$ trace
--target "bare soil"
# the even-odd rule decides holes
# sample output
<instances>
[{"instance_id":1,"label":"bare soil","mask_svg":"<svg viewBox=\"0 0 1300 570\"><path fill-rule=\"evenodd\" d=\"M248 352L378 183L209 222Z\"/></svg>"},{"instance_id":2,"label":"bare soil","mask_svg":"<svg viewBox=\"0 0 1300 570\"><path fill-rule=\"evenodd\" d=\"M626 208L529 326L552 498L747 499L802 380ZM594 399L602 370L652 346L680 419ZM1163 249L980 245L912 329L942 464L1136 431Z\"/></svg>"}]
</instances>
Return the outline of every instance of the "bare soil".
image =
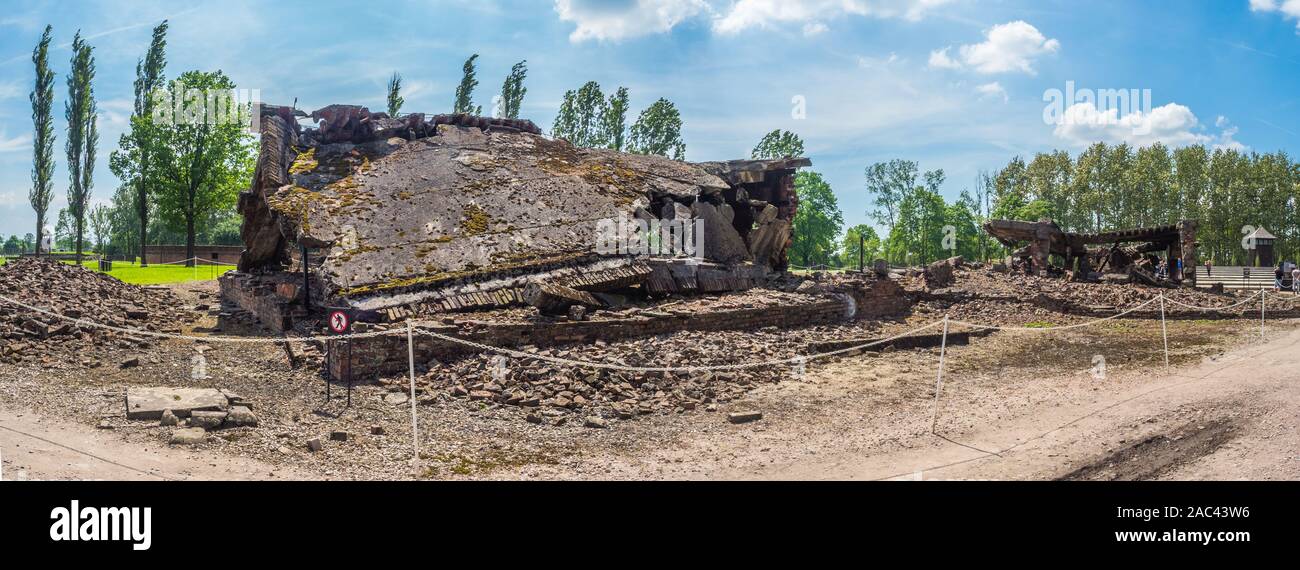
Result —
<instances>
[{"instance_id":1,"label":"bare soil","mask_svg":"<svg viewBox=\"0 0 1300 570\"><path fill-rule=\"evenodd\" d=\"M192 479L969 479L1300 479L1300 375L1296 360L1300 321L1269 321L1264 343L1256 319L1168 321L1170 368L1166 369L1159 321L1134 319L1069 330L998 332L946 350L944 383L932 432L939 349L892 350L811 362L805 374L759 385L715 410L673 410L609 424L607 430L584 427L580 419L559 426L522 422L524 409L472 401L431 397L417 407L421 457L412 462L411 405L385 402L391 388L379 383L356 384L348 407L343 383L328 386L315 365L292 368L278 344L211 344L204 352L211 378L189 378L196 345L188 341L163 341L147 350L120 349L118 356L141 356L139 368L87 368L75 362L0 367L0 444L5 478ZM123 393L130 385L212 386L234 390L253 402L260 426L214 431L205 443L190 448L167 445L172 429L124 419ZM934 319L934 314L919 313L908 322L866 323L833 331L849 338L892 334ZM261 331L207 316L185 332L262 335ZM728 423L726 413L753 410L765 414L759 422ZM764 332L790 345L813 331ZM176 286L178 296L193 302L205 286ZM320 437L324 450L312 453L304 443ZM329 441L330 432L348 431L348 441ZM1079 320L1048 315L1057 325Z\"/></svg>"}]
</instances>

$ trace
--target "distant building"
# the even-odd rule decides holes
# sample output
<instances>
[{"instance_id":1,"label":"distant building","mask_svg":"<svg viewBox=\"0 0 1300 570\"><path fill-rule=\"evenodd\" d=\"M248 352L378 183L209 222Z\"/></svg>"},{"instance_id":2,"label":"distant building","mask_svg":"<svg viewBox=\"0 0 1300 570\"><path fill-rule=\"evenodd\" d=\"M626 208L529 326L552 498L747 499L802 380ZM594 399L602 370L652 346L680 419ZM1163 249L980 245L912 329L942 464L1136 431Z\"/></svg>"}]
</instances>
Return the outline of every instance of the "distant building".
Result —
<instances>
[{"instance_id":1,"label":"distant building","mask_svg":"<svg viewBox=\"0 0 1300 570\"><path fill-rule=\"evenodd\" d=\"M1274 244L1277 238L1263 227L1259 227L1246 237L1248 243L1252 244L1253 248L1249 251L1247 259L1247 265L1259 267L1270 267L1274 266L1276 262L1274 256Z\"/></svg>"}]
</instances>

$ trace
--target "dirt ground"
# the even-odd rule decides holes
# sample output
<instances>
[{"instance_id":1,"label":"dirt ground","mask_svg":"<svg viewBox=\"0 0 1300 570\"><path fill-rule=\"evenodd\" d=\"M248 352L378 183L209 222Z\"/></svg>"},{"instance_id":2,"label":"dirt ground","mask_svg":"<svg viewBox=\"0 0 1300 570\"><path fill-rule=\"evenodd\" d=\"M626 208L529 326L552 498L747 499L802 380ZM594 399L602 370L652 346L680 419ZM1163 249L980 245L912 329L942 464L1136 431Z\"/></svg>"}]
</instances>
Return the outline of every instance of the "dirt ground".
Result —
<instances>
[{"instance_id":1,"label":"dirt ground","mask_svg":"<svg viewBox=\"0 0 1300 570\"><path fill-rule=\"evenodd\" d=\"M140 367L86 369L74 363L0 368L0 456L4 479L1075 479L1300 479L1300 373L1294 360L1300 340L1300 321L1269 321L1262 343L1258 320L1169 320L1170 369L1165 367L1159 320L1116 320L1073 330L1002 331L948 349L937 418L934 409L938 349L901 350L814 361L802 376L760 385L740 399L716 407L644 416L593 430L576 421L560 426L527 423L521 409L466 400L430 399L417 406L421 459L412 462L411 406L384 400L392 391L378 383L356 384L348 407L345 384L330 385L331 400L317 366L291 367L279 345L211 344L204 352L210 379L190 379L194 343L168 340L142 354ZM205 443L190 448L167 445L171 428L124 419L123 393L131 385L211 386L233 390L253 402L260 426L214 431ZM762 411L763 420L742 424L727 423L728 411ZM226 334L248 333L210 319L198 323L198 330ZM325 448L313 454L304 442L320 437ZM348 431L348 441L330 441L330 432ZM194 295L202 286L181 286L177 294ZM783 332L795 343L801 331ZM900 331L917 323L895 323Z\"/></svg>"}]
</instances>

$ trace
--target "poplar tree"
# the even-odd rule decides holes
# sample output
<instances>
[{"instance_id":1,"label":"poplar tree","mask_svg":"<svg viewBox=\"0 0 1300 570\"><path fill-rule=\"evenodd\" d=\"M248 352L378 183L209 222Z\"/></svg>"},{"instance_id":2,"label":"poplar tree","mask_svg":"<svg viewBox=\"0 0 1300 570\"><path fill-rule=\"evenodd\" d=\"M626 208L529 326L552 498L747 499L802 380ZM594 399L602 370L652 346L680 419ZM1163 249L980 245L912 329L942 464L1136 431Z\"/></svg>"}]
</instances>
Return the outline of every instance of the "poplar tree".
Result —
<instances>
[{"instance_id":1,"label":"poplar tree","mask_svg":"<svg viewBox=\"0 0 1300 570\"><path fill-rule=\"evenodd\" d=\"M34 127L34 152L32 174L32 187L29 193L29 199L36 215L35 249L39 254L39 245L43 238L47 214L52 198L52 182L54 167L54 140L52 106L54 98L54 75L48 64L48 50L51 40L52 26L47 25L40 41L33 51L32 60L35 66L36 76L34 88L29 97L32 105L32 116Z\"/></svg>"}]
</instances>

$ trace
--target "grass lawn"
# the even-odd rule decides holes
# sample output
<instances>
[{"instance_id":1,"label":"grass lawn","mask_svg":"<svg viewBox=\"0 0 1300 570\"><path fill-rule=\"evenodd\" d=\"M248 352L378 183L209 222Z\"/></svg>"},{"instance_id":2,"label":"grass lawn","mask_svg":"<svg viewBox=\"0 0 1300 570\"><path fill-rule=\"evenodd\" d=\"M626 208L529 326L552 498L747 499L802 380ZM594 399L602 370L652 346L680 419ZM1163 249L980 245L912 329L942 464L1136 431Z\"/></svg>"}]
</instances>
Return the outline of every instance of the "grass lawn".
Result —
<instances>
[{"instance_id":1,"label":"grass lawn","mask_svg":"<svg viewBox=\"0 0 1300 570\"><path fill-rule=\"evenodd\" d=\"M113 270L107 274L124 282L139 285L147 285L177 283L209 280L214 279L227 271L235 269L235 265L212 265L204 264L193 267L186 267L180 264L164 265L153 265L146 267L141 267L134 263L115 261L113 265ZM82 265L88 269L98 271L98 263L94 261L83 261Z\"/></svg>"}]
</instances>

